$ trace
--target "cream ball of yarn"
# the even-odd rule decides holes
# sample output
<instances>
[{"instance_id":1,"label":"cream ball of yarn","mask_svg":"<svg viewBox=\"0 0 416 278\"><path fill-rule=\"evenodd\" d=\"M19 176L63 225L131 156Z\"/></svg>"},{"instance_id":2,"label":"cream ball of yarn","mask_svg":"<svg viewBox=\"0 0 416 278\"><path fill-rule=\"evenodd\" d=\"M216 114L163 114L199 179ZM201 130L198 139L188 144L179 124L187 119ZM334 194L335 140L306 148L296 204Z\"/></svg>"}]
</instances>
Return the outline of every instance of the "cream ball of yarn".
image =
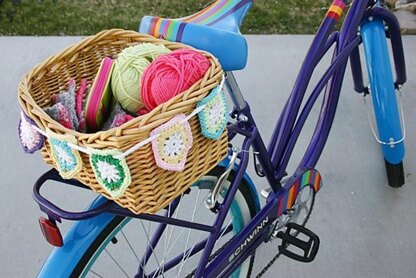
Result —
<instances>
[{"instance_id":1,"label":"cream ball of yarn","mask_svg":"<svg viewBox=\"0 0 416 278\"><path fill-rule=\"evenodd\" d=\"M166 54L172 51L163 45L159 45L148 43L143 43L123 49L117 58L114 63L114 67L111 79L111 85L113 94L115 98L125 110L131 113L136 114L143 105L141 98L141 78L144 71L156 57L162 54Z\"/></svg>"}]
</instances>

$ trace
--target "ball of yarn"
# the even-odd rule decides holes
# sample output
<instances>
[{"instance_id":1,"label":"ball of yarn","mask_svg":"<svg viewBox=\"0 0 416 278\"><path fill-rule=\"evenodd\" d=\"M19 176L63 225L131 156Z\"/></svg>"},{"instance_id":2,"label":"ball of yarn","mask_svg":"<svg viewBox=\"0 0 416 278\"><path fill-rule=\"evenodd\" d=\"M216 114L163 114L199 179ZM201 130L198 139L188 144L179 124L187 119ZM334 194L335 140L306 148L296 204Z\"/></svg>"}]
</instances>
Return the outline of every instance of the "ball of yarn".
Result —
<instances>
[{"instance_id":1,"label":"ball of yarn","mask_svg":"<svg viewBox=\"0 0 416 278\"><path fill-rule=\"evenodd\" d=\"M143 105L141 98L141 78L144 71L157 56L168 53L172 51L162 45L157 45L148 43L138 44L138 45L126 48L121 52L115 61L111 81L112 90L115 98L123 108L131 113L136 113Z\"/></svg>"},{"instance_id":2,"label":"ball of yarn","mask_svg":"<svg viewBox=\"0 0 416 278\"><path fill-rule=\"evenodd\" d=\"M148 110L151 110L160 104L165 102L182 92L188 89L197 81L202 78L210 66L209 60L203 55L195 50L187 49L179 49L168 54L162 55L155 59L143 73L142 78L141 96L143 103Z\"/></svg>"}]
</instances>

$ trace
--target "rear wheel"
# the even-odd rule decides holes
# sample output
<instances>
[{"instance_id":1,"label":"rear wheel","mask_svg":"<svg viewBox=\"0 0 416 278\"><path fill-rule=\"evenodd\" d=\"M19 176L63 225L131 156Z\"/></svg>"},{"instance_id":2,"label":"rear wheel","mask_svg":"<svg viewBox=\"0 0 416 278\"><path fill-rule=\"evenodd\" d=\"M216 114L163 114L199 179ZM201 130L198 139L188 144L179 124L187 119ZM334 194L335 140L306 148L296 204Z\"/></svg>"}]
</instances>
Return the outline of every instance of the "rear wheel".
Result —
<instances>
[{"instance_id":1,"label":"rear wheel","mask_svg":"<svg viewBox=\"0 0 416 278\"><path fill-rule=\"evenodd\" d=\"M201 231L175 226L152 223L148 221L116 216L99 235L81 258L70 277L132 277L137 273L141 277L185 277L197 267L201 255L204 249L202 244L209 234ZM209 225L214 223L216 214L205 208L204 203L206 197L222 172L224 168L217 167L193 185L188 193L182 195L179 203L176 208L171 203L166 210L175 218L201 223ZM232 237L240 232L256 213L255 201L244 181L240 186L233 201L232 205L223 226L223 231L214 248L214 253L229 241ZM248 259L233 273L232 277L246 277L250 275L254 259L254 255ZM226 190L222 190L220 199L224 196ZM225 187L231 183L227 181Z\"/></svg>"}]
</instances>

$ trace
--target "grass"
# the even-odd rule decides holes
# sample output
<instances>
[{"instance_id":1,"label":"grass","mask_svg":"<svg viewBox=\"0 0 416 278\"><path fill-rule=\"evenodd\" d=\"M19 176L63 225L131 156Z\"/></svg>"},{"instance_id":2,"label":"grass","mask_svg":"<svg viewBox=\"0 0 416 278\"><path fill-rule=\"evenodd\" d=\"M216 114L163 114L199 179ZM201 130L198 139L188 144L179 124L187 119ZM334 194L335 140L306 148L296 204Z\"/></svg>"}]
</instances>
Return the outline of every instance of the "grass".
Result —
<instances>
[{"instance_id":1,"label":"grass","mask_svg":"<svg viewBox=\"0 0 416 278\"><path fill-rule=\"evenodd\" d=\"M118 28L137 30L141 18L145 15L156 15L174 18L192 14L209 4L213 0L100 0L71 1L57 0L0 0L0 35L90 35L98 32L103 29ZM325 7L330 6L332 0L255 0L255 4L249 13L242 27L242 32L246 34L305 34L314 33L326 11Z\"/></svg>"}]
</instances>

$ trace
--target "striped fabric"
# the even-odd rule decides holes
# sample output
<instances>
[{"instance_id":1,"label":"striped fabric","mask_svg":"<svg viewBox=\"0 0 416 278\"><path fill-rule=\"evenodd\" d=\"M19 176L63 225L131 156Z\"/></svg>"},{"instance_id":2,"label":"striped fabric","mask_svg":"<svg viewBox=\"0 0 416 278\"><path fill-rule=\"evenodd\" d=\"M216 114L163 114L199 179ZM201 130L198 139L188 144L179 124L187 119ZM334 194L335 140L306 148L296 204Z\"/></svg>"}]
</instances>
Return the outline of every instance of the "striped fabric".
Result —
<instances>
[{"instance_id":1,"label":"striped fabric","mask_svg":"<svg viewBox=\"0 0 416 278\"><path fill-rule=\"evenodd\" d=\"M322 186L321 176L319 172L315 170L308 170L298 179L296 181L288 190L288 191L279 201L278 207L277 216L279 216L294 205L296 198L300 191L306 186L312 186L315 192L318 192Z\"/></svg>"},{"instance_id":2,"label":"striped fabric","mask_svg":"<svg viewBox=\"0 0 416 278\"><path fill-rule=\"evenodd\" d=\"M177 19L168 19L156 17L152 17L147 33L156 37L160 37L172 41L180 42L185 28L186 24L190 23L215 27L234 32L239 32L239 28L242 20L254 0L217 0L217 1L198 12L189 16ZM231 25L229 20L233 20Z\"/></svg>"}]
</instances>

